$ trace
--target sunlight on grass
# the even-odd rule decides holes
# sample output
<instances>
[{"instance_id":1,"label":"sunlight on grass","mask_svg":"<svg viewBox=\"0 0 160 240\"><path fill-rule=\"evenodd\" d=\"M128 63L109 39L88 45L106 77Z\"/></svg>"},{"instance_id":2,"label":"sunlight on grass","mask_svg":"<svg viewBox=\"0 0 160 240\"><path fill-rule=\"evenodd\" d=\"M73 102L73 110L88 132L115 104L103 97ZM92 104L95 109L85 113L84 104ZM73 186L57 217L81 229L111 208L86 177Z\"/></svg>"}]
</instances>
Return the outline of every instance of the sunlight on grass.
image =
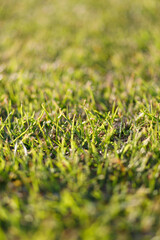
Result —
<instances>
[{"instance_id":1,"label":"sunlight on grass","mask_svg":"<svg viewBox=\"0 0 160 240\"><path fill-rule=\"evenodd\" d=\"M156 0L133 1L129 0L79 0L53 0L21 0L0 0L0 157L0 240L15 239L44 240L48 239L79 240L114 240L135 239L156 240L160 239L160 196L159 192L160 182L159 152L160 124L160 84L159 80L160 68L160 33L159 29L160 15L160 2Z\"/></svg>"}]
</instances>

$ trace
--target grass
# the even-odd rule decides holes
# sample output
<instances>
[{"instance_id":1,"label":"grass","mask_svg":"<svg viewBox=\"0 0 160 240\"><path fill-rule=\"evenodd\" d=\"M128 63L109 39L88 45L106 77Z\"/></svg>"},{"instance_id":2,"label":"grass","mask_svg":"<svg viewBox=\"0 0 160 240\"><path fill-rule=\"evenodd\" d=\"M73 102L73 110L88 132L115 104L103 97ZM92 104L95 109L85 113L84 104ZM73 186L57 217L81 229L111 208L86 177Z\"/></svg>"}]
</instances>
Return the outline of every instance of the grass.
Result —
<instances>
[{"instance_id":1,"label":"grass","mask_svg":"<svg viewBox=\"0 0 160 240\"><path fill-rule=\"evenodd\" d=\"M159 13L160 5L159 0L101 0L97 1L91 0L48 0L44 1L40 0L0 0L0 157L0 240L7 240L48 240L82 240L128 240L133 239L156 240L160 239L160 120L160 34L159 27L160 17Z\"/></svg>"}]
</instances>

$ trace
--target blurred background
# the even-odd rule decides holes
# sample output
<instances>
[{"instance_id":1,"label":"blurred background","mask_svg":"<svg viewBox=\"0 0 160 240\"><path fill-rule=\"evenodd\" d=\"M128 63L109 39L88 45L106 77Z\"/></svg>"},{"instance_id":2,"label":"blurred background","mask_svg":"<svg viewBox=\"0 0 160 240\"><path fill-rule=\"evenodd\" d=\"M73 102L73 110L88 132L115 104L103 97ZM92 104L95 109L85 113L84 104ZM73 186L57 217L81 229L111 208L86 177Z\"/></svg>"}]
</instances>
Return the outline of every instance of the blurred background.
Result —
<instances>
[{"instance_id":1,"label":"blurred background","mask_svg":"<svg viewBox=\"0 0 160 240\"><path fill-rule=\"evenodd\" d=\"M158 0L148 0L136 1L126 0L122 1L118 0L101 0L97 1L91 0L80 1L72 0L46 0L45 2L40 0L30 0L26 1L10 0L5 1L0 0L0 43L1 57L0 61L20 66L21 64L27 66L28 70L38 66L43 68L43 64L46 65L52 63L56 66L60 64L70 67L90 67L104 74L108 71L122 71L121 68L124 64L125 72L139 74L142 72L142 76L146 77L153 73L154 69L159 62L160 39L159 36L159 22L160 18L159 14L160 4ZM143 68L139 67L143 61Z\"/></svg>"}]
</instances>

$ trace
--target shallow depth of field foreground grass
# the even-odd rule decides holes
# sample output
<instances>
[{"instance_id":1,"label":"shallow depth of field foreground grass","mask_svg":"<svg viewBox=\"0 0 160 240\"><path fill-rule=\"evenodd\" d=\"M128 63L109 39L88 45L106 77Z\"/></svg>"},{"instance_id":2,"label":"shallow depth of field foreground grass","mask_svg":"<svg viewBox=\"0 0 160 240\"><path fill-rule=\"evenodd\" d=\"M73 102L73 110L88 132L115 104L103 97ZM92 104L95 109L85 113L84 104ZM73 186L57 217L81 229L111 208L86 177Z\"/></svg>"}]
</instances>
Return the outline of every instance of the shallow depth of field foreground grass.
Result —
<instances>
[{"instance_id":1,"label":"shallow depth of field foreground grass","mask_svg":"<svg viewBox=\"0 0 160 240\"><path fill-rule=\"evenodd\" d=\"M59 0L0 0L0 240L128 240L133 239L160 240L160 76L160 0L154 0Z\"/></svg>"}]
</instances>

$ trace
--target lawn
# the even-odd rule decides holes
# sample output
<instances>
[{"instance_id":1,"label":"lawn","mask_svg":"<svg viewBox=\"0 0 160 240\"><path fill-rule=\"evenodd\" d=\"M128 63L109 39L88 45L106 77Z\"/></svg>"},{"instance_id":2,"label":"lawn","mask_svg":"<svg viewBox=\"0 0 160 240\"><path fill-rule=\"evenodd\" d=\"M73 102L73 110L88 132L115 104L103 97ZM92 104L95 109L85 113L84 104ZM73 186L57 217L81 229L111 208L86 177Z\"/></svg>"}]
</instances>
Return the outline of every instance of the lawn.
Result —
<instances>
[{"instance_id":1,"label":"lawn","mask_svg":"<svg viewBox=\"0 0 160 240\"><path fill-rule=\"evenodd\" d=\"M160 79L160 0L154 0L60 0L0 0L0 240L143 240L160 240Z\"/></svg>"}]
</instances>

